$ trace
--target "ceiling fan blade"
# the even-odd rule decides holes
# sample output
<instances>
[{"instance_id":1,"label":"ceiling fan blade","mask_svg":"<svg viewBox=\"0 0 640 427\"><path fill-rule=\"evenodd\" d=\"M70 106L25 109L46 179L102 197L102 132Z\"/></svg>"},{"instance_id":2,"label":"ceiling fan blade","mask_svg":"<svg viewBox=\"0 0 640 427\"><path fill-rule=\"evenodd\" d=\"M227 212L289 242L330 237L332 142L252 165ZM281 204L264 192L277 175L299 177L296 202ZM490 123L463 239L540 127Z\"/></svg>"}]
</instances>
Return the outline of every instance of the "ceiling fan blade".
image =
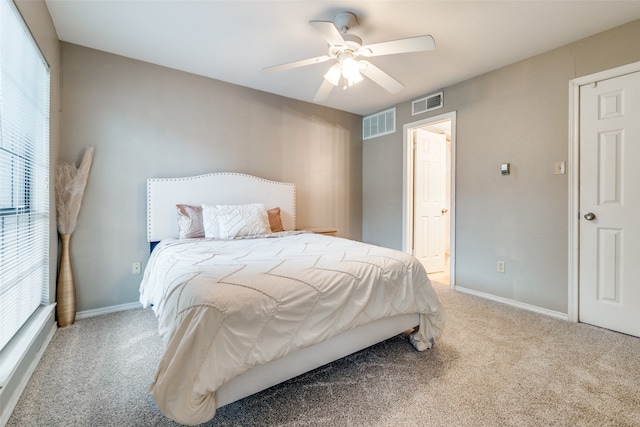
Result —
<instances>
[{"instance_id":1,"label":"ceiling fan blade","mask_svg":"<svg viewBox=\"0 0 640 427\"><path fill-rule=\"evenodd\" d=\"M435 42L432 36L428 35L414 37L408 38L384 42L363 46L358 50L358 54L367 57L404 53L424 51L433 50L435 47Z\"/></svg>"},{"instance_id":2,"label":"ceiling fan blade","mask_svg":"<svg viewBox=\"0 0 640 427\"><path fill-rule=\"evenodd\" d=\"M327 80L323 78L323 82L317 92L313 99L315 101L322 101L328 98L328 97L334 86L334 85Z\"/></svg>"},{"instance_id":3,"label":"ceiling fan blade","mask_svg":"<svg viewBox=\"0 0 640 427\"><path fill-rule=\"evenodd\" d=\"M393 94L397 93L403 89L404 85L388 74L366 60L360 60L359 63L361 64L360 71L361 73L376 83L389 92Z\"/></svg>"},{"instance_id":4,"label":"ceiling fan blade","mask_svg":"<svg viewBox=\"0 0 640 427\"><path fill-rule=\"evenodd\" d=\"M327 55L292 62L274 66L264 68L261 70L262 74L268 74L300 67L324 62L328 60L332 59L332 57Z\"/></svg>"},{"instance_id":5,"label":"ceiling fan blade","mask_svg":"<svg viewBox=\"0 0 640 427\"><path fill-rule=\"evenodd\" d=\"M323 37L329 44L331 46L335 46L342 47L347 46L342 35L333 22L327 21L308 21Z\"/></svg>"}]
</instances>

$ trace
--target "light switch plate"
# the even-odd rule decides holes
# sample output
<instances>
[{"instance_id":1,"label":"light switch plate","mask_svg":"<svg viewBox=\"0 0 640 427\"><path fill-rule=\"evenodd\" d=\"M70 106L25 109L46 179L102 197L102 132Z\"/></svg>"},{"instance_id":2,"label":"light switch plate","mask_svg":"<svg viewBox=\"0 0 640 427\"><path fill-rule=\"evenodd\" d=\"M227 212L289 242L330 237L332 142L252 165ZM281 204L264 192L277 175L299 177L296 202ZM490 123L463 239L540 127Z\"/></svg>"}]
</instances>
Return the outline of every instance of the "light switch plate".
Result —
<instances>
[{"instance_id":1,"label":"light switch plate","mask_svg":"<svg viewBox=\"0 0 640 427\"><path fill-rule=\"evenodd\" d=\"M501 165L501 174L504 175L509 175L510 173L510 163L504 163L502 164Z\"/></svg>"},{"instance_id":2,"label":"light switch plate","mask_svg":"<svg viewBox=\"0 0 640 427\"><path fill-rule=\"evenodd\" d=\"M565 173L565 162L563 161L561 162L556 162L555 165L555 174L558 175L564 175Z\"/></svg>"}]
</instances>

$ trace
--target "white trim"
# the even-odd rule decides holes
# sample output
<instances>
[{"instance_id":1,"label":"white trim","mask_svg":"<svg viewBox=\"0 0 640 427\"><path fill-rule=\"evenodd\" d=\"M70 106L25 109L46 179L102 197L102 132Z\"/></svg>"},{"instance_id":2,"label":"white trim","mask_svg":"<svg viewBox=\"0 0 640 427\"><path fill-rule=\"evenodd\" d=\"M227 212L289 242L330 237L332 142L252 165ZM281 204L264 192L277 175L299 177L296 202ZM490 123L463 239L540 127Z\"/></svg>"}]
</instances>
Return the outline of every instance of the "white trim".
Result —
<instances>
[{"instance_id":1,"label":"white trim","mask_svg":"<svg viewBox=\"0 0 640 427\"><path fill-rule=\"evenodd\" d=\"M568 289L568 300L567 311L568 319L573 322L578 322L579 297L578 293L579 287L579 222L578 218L579 214L579 103L579 85L574 79L570 83L569 106L569 158L567 167L569 171L568 182Z\"/></svg>"},{"instance_id":2,"label":"white trim","mask_svg":"<svg viewBox=\"0 0 640 427\"><path fill-rule=\"evenodd\" d=\"M15 373L15 369L17 368L43 331L49 319L53 320L53 311L56 304L51 304L39 309L34 318L30 319L14 337L10 343L3 349L2 362L3 368L12 372L0 372L3 379L2 385L5 385ZM31 377L54 335L57 329L57 323L53 322L45 338L37 352L24 373L12 394L7 398L3 395L10 391L3 387L0 391L0 399L6 403L0 407L0 426L5 426L8 421Z\"/></svg>"},{"instance_id":3,"label":"white trim","mask_svg":"<svg viewBox=\"0 0 640 427\"><path fill-rule=\"evenodd\" d=\"M568 320L567 314L560 312L528 304L514 300L466 288L458 286L455 286L453 290L490 300L526 310L556 318L562 320Z\"/></svg>"},{"instance_id":4,"label":"white trim","mask_svg":"<svg viewBox=\"0 0 640 427\"><path fill-rule=\"evenodd\" d=\"M76 313L76 319L83 319L111 313L129 310L133 309L142 308L142 305L139 301L134 303L130 303L100 308L99 309L87 310Z\"/></svg>"},{"instance_id":5,"label":"white trim","mask_svg":"<svg viewBox=\"0 0 640 427\"><path fill-rule=\"evenodd\" d=\"M413 197L408 196L413 194L414 154L413 150L411 149L412 141L410 137L413 129L435 123L451 120L451 171L450 194L450 206L449 210L450 218L450 269L449 273L450 281L450 287L453 289L455 285L455 234L456 210L455 205L456 149L456 111L451 112L405 124L403 128L403 199L402 250L407 253L412 253L413 227Z\"/></svg>"},{"instance_id":6,"label":"white trim","mask_svg":"<svg viewBox=\"0 0 640 427\"><path fill-rule=\"evenodd\" d=\"M579 142L580 86L586 85L640 71L640 62L633 63L574 79L569 82L569 182L568 194L569 198L568 227L568 301L567 314L569 321L579 322L579 252L580 248L579 233L579 153Z\"/></svg>"}]
</instances>

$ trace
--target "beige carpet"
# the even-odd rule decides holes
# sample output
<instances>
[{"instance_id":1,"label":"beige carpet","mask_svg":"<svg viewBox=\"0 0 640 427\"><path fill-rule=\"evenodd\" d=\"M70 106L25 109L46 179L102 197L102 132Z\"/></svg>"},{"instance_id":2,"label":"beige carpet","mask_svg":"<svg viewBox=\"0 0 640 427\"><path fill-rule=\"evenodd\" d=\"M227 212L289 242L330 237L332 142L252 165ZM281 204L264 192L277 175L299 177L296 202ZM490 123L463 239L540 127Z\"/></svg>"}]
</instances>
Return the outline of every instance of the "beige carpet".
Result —
<instances>
[{"instance_id":1,"label":"beige carpet","mask_svg":"<svg viewBox=\"0 0 640 427\"><path fill-rule=\"evenodd\" d=\"M569 323L453 291L446 286L435 284L437 291L447 309L449 323L433 350L417 353L405 339L398 337L220 409L210 426L305 426L309 425L358 426L640 426L640 339L582 324ZM78 321L75 325L57 332L9 422L8 426L172 426L177 425L160 414L147 397L147 389L154 372L161 346L155 330L155 318L150 310L133 310Z\"/></svg>"}]
</instances>

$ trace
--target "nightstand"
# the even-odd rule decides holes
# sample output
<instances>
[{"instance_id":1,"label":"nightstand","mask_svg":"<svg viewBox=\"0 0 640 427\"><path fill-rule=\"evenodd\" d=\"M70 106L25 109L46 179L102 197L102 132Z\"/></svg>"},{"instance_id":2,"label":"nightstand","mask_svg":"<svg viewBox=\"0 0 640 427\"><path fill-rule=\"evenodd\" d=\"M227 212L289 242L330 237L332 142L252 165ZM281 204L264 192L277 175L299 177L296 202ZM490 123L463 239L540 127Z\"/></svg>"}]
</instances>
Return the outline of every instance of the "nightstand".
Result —
<instances>
[{"instance_id":1,"label":"nightstand","mask_svg":"<svg viewBox=\"0 0 640 427\"><path fill-rule=\"evenodd\" d=\"M319 227L311 227L309 228L305 228L304 230L312 232L317 234L321 234L331 236L337 236L337 229L335 228Z\"/></svg>"}]
</instances>

